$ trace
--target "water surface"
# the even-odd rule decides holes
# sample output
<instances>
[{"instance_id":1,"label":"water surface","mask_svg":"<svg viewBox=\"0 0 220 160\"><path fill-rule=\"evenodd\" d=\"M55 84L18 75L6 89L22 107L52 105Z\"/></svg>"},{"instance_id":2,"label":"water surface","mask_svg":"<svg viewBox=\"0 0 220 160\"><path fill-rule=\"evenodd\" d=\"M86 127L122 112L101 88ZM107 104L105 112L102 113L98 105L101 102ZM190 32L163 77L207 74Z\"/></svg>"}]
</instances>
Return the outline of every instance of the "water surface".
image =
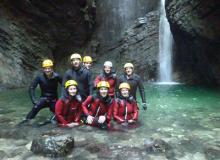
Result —
<instances>
[{"instance_id":1,"label":"water surface","mask_svg":"<svg viewBox=\"0 0 220 160\"><path fill-rule=\"evenodd\" d=\"M0 151L5 159L51 159L37 155L33 155L26 146L33 138L45 135L52 135L69 134L75 137L75 140L79 142L86 142L86 146L82 147L76 147L70 155L65 159L111 159L120 158L120 153L125 153L133 159L136 155L138 159L171 159L175 156L177 159L190 160L196 159L200 160L207 159L205 152L205 148L210 142L220 140L220 92L216 89L212 89L192 86L180 85L146 85L146 86L146 93L148 105L148 110L144 111L140 106L139 122L137 126L128 127L128 128L115 125L112 131L105 131L85 126L81 126L73 129L61 129L52 124L48 124L43 126L39 125L51 116L50 112L46 109L42 110L37 116L33 124L25 126L17 126L18 123L23 120L26 115L30 110L32 106L26 89L20 89L5 91L0 93L0 124L1 128L0 133ZM172 156L165 154L155 154L144 152L145 142L151 138L161 139L167 142L172 148L174 155ZM95 152L90 149L95 147L100 148ZM106 151L112 154L102 153ZM107 147L107 151L102 149Z\"/></svg>"}]
</instances>

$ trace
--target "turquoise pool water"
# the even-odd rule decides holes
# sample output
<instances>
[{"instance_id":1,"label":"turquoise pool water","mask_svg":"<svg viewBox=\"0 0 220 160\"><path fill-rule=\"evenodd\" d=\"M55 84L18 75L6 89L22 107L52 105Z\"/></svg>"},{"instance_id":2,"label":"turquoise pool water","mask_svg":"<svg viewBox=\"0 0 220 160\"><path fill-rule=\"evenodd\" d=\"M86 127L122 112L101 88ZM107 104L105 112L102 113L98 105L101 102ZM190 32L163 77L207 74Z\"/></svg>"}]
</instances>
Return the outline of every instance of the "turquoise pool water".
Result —
<instances>
[{"instance_id":1,"label":"turquoise pool water","mask_svg":"<svg viewBox=\"0 0 220 160\"><path fill-rule=\"evenodd\" d=\"M0 93L0 124L1 128L0 135L0 147L6 153L6 157L17 158L21 158L25 156L30 158L47 159L47 158L34 155L24 147L37 135L45 134L51 132L50 134L66 133L71 134L78 140L84 140L88 139L93 140L98 144L103 143L109 146L134 147L143 148L147 140L151 139L162 139L172 146L176 159L190 160L197 159L202 160L211 158L207 156L206 150L206 146L220 140L220 92L218 89L214 89L191 86L183 85L154 85L148 84L146 87L146 93L148 105L148 110L144 111L140 105L139 123L136 127L130 128L115 126L113 131L103 131L96 129L83 126L69 130L62 129L50 124L40 127L35 125L25 126L25 136L23 135L24 129L20 129L16 125L21 121L22 121L31 108L32 106L26 89L9 90ZM90 157L90 159L102 159L98 153L91 153L85 150L85 154L78 154L82 152L84 153L83 148L74 150L71 158L84 159ZM34 123L37 124L41 123L46 119L50 118L50 114L48 110L44 108L37 117ZM146 153L146 159L173 159L164 154L151 155ZM11 155L11 150L19 148L22 151L15 155ZM12 144L11 141L15 142L15 140L24 142L20 146L16 145L18 142ZM17 128L16 132L13 128ZM138 159L144 159L143 157Z\"/></svg>"}]
</instances>

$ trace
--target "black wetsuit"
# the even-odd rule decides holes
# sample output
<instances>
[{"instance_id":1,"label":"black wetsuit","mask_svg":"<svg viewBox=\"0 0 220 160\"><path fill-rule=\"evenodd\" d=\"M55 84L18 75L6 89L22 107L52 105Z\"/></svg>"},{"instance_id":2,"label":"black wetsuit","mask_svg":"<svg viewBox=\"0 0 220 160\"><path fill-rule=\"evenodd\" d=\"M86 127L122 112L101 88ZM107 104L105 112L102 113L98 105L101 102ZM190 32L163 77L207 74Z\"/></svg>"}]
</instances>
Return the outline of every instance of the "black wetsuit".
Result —
<instances>
[{"instance_id":1,"label":"black wetsuit","mask_svg":"<svg viewBox=\"0 0 220 160\"><path fill-rule=\"evenodd\" d=\"M32 83L29 89L29 93L31 100L34 105L32 109L28 114L26 118L27 119L33 119L42 108L49 107L52 112L54 113L55 109L55 104L57 100L58 96L58 95L57 91L58 87L59 82L61 85L62 81L62 77L59 74L54 72L52 78L47 78L45 74L43 74L39 76L38 75ZM40 86L41 91L41 95L39 100L36 100L35 95L35 90L38 85Z\"/></svg>"},{"instance_id":2,"label":"black wetsuit","mask_svg":"<svg viewBox=\"0 0 220 160\"><path fill-rule=\"evenodd\" d=\"M127 78L126 74L121 75L118 79L117 84L117 88L119 88L119 85L124 82L130 83L129 84L131 88L130 93L135 99L136 101L136 93L138 87L140 92L141 98L143 103L146 103L145 93L143 84L141 79L140 76L139 76L136 74L132 74L131 77ZM119 93L116 94L119 95Z\"/></svg>"},{"instance_id":3,"label":"black wetsuit","mask_svg":"<svg viewBox=\"0 0 220 160\"><path fill-rule=\"evenodd\" d=\"M62 95L64 95L65 94L64 89L65 82L68 80L74 80L78 83L78 87L79 93L82 98L83 102L87 97L87 96L92 95L93 89L93 84L91 72L83 66L82 66L78 69L73 68L66 71L63 77L62 86Z\"/></svg>"}]
</instances>

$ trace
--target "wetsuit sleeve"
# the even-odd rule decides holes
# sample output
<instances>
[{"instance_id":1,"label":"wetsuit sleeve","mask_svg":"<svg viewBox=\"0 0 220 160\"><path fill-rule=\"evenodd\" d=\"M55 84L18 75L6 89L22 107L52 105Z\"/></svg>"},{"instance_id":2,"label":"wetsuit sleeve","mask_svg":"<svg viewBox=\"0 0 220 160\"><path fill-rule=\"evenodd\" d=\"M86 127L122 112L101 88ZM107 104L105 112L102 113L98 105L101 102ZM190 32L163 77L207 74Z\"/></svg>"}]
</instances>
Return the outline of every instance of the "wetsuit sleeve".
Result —
<instances>
[{"instance_id":1,"label":"wetsuit sleeve","mask_svg":"<svg viewBox=\"0 0 220 160\"><path fill-rule=\"evenodd\" d=\"M116 120L121 123L125 121L118 115L120 105L121 104L117 102L117 104L116 102L113 108L113 115Z\"/></svg>"},{"instance_id":2,"label":"wetsuit sleeve","mask_svg":"<svg viewBox=\"0 0 220 160\"><path fill-rule=\"evenodd\" d=\"M116 97L120 94L118 93L117 92L118 88L117 83L118 85L118 77L116 76L114 80L115 80L114 90L115 92L115 97Z\"/></svg>"},{"instance_id":3,"label":"wetsuit sleeve","mask_svg":"<svg viewBox=\"0 0 220 160\"><path fill-rule=\"evenodd\" d=\"M68 79L69 81L69 76L68 72L66 72L63 77L62 81L61 90L61 96L66 96L65 93L65 83Z\"/></svg>"},{"instance_id":4,"label":"wetsuit sleeve","mask_svg":"<svg viewBox=\"0 0 220 160\"><path fill-rule=\"evenodd\" d=\"M133 104L133 108L134 106L133 110L134 114L133 112L133 118L132 119L136 121L137 121L138 117L138 107L136 102L134 103Z\"/></svg>"},{"instance_id":5,"label":"wetsuit sleeve","mask_svg":"<svg viewBox=\"0 0 220 160\"><path fill-rule=\"evenodd\" d=\"M115 89L116 93L116 97L119 97L120 93L119 87L120 83L122 83L121 79L119 78L121 77L117 78L116 83L116 91Z\"/></svg>"},{"instance_id":6,"label":"wetsuit sleeve","mask_svg":"<svg viewBox=\"0 0 220 160\"><path fill-rule=\"evenodd\" d=\"M83 112L87 117L89 114L89 112L87 106L92 103L93 99L93 97L92 96L88 96L86 100L82 103L82 108Z\"/></svg>"},{"instance_id":7,"label":"wetsuit sleeve","mask_svg":"<svg viewBox=\"0 0 220 160\"><path fill-rule=\"evenodd\" d=\"M79 122L79 121L81 117L82 111L83 113L82 108L82 104L80 102L78 105L79 109L75 119L75 122Z\"/></svg>"},{"instance_id":8,"label":"wetsuit sleeve","mask_svg":"<svg viewBox=\"0 0 220 160\"><path fill-rule=\"evenodd\" d=\"M115 105L115 101L113 100L112 104L110 105L108 110L106 120L107 124L109 124L111 120L113 113L113 109Z\"/></svg>"},{"instance_id":9,"label":"wetsuit sleeve","mask_svg":"<svg viewBox=\"0 0 220 160\"><path fill-rule=\"evenodd\" d=\"M89 95L92 95L93 93L93 89L94 87L93 86L92 75L90 71L88 74L88 79L89 91Z\"/></svg>"},{"instance_id":10,"label":"wetsuit sleeve","mask_svg":"<svg viewBox=\"0 0 220 160\"><path fill-rule=\"evenodd\" d=\"M146 103L146 99L145 94L144 86L141 79L139 77L138 82L138 87L140 92L141 98L143 103Z\"/></svg>"},{"instance_id":11,"label":"wetsuit sleeve","mask_svg":"<svg viewBox=\"0 0 220 160\"><path fill-rule=\"evenodd\" d=\"M31 84L29 88L29 95L33 104L36 102L35 91L36 88L40 81L40 77L38 75Z\"/></svg>"},{"instance_id":12,"label":"wetsuit sleeve","mask_svg":"<svg viewBox=\"0 0 220 160\"><path fill-rule=\"evenodd\" d=\"M63 112L65 105L63 101L62 100L58 100L55 106L55 111L56 117L59 123L63 125L69 124L68 123L65 119L62 112Z\"/></svg>"},{"instance_id":13,"label":"wetsuit sleeve","mask_svg":"<svg viewBox=\"0 0 220 160\"><path fill-rule=\"evenodd\" d=\"M62 76L60 75L58 75L58 81L62 86Z\"/></svg>"},{"instance_id":14,"label":"wetsuit sleeve","mask_svg":"<svg viewBox=\"0 0 220 160\"><path fill-rule=\"evenodd\" d=\"M101 81L100 76L97 76L94 81L94 86L95 88L100 81Z\"/></svg>"}]
</instances>

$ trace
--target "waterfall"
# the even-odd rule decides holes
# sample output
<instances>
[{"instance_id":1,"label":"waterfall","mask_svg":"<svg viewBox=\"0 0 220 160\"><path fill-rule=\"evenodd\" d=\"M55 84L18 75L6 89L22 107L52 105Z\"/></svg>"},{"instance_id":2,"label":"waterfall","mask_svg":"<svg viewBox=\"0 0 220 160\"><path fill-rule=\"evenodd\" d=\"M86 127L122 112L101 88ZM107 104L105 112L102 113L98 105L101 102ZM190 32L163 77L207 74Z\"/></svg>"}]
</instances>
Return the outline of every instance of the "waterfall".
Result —
<instances>
[{"instance_id":1,"label":"waterfall","mask_svg":"<svg viewBox=\"0 0 220 160\"><path fill-rule=\"evenodd\" d=\"M165 5L165 0L161 0L160 11L160 17L159 36L159 81L162 82L172 82L172 51L173 39L172 34L170 30L170 26L166 16Z\"/></svg>"}]
</instances>

